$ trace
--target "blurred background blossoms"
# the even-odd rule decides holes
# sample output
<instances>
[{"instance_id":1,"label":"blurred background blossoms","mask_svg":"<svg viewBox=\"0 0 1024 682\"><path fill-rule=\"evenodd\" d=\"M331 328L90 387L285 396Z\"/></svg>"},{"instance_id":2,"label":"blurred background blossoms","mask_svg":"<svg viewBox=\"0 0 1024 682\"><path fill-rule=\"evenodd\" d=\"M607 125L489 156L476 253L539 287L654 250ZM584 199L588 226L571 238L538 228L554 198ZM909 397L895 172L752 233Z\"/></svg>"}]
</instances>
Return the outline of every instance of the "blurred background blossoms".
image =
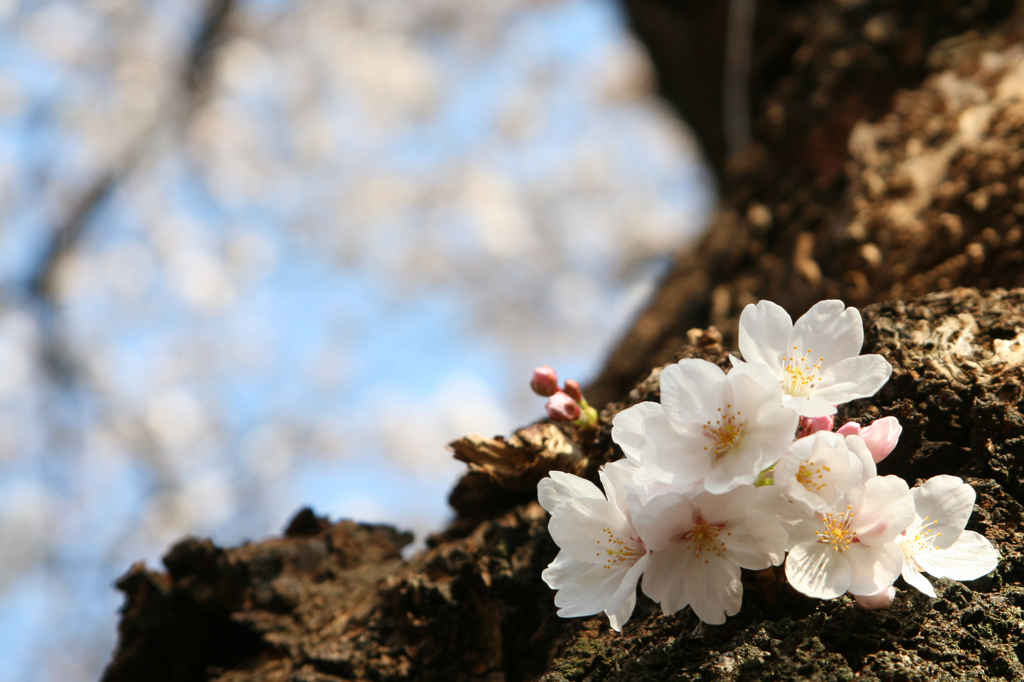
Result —
<instances>
[{"instance_id":1,"label":"blurred background blossoms","mask_svg":"<svg viewBox=\"0 0 1024 682\"><path fill-rule=\"evenodd\" d=\"M611 0L0 0L0 680L96 680L115 641L119 598L111 583L137 559L154 563L183 534L205 535L225 545L274 534L306 503L322 514L394 523L424 536L447 520L446 494L462 468L445 449L446 441L468 432L505 433L543 415L543 403L527 387L533 367L546 363L585 383L650 291L666 255L695 235L709 204L709 190L686 133L654 99L650 66Z\"/></svg>"}]
</instances>

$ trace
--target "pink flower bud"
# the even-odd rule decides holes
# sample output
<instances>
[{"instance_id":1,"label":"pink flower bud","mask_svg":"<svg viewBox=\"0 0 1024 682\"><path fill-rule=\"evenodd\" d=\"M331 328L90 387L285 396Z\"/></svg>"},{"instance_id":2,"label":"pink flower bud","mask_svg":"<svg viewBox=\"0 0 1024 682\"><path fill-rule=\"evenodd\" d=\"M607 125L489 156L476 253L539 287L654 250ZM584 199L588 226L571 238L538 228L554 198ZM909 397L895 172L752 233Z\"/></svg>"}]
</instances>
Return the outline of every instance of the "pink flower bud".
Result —
<instances>
[{"instance_id":1,"label":"pink flower bud","mask_svg":"<svg viewBox=\"0 0 1024 682\"><path fill-rule=\"evenodd\" d=\"M886 589L874 595L853 595L857 605L861 608L868 610L874 610L888 608L894 600L896 591L894 587L891 586Z\"/></svg>"},{"instance_id":2,"label":"pink flower bud","mask_svg":"<svg viewBox=\"0 0 1024 682\"><path fill-rule=\"evenodd\" d=\"M578 419L581 414L581 408L570 396L560 391L550 396L546 404L546 410L549 418L555 421L572 421Z\"/></svg>"},{"instance_id":3,"label":"pink flower bud","mask_svg":"<svg viewBox=\"0 0 1024 682\"><path fill-rule=\"evenodd\" d=\"M855 422L852 421L845 424L838 429L836 433L843 436L856 435L860 435L862 427Z\"/></svg>"},{"instance_id":4,"label":"pink flower bud","mask_svg":"<svg viewBox=\"0 0 1024 682\"><path fill-rule=\"evenodd\" d=\"M570 379L565 381L564 392L569 395L572 399L578 403L582 403L583 399L580 385L577 380Z\"/></svg>"},{"instance_id":5,"label":"pink flower bud","mask_svg":"<svg viewBox=\"0 0 1024 682\"><path fill-rule=\"evenodd\" d=\"M859 435L864 441L871 453L875 463L880 462L888 456L895 447L902 431L902 427L896 418L889 416L875 421L868 426L860 430Z\"/></svg>"},{"instance_id":6,"label":"pink flower bud","mask_svg":"<svg viewBox=\"0 0 1024 682\"><path fill-rule=\"evenodd\" d=\"M834 424L834 418L830 415L811 418L801 417L799 424L799 437L805 437L819 431L831 431Z\"/></svg>"},{"instance_id":7,"label":"pink flower bud","mask_svg":"<svg viewBox=\"0 0 1024 682\"><path fill-rule=\"evenodd\" d=\"M537 394L544 397L550 397L558 391L558 379L557 374L554 369L549 366L542 366L535 369L530 384L532 390Z\"/></svg>"}]
</instances>

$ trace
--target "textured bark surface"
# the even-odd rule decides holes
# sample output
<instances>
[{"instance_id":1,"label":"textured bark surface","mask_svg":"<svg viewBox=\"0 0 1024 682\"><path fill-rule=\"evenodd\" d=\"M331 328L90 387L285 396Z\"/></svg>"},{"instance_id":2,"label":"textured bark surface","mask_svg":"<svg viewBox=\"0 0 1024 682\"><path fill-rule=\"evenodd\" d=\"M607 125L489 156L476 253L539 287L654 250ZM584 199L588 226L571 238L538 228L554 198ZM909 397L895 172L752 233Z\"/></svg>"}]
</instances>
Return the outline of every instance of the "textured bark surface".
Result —
<instances>
[{"instance_id":1,"label":"textured bark surface","mask_svg":"<svg viewBox=\"0 0 1024 682\"><path fill-rule=\"evenodd\" d=\"M658 64L663 92L691 119L719 174L723 197L706 238L684 254L587 393L592 404L604 405L598 430L582 433L548 424L534 425L503 441L471 436L456 442L455 451L472 467L451 495L458 519L409 562L399 557L408 537L388 528L325 520L303 510L282 538L226 549L191 538L170 549L162 572L135 566L117 584L126 596L120 643L103 681L335 682L342 680L516 681L881 679L885 680L1024 679L1024 554L1024 387L1024 289L1024 274L1024 53L1021 9L1011 0L760 0L751 87L754 146L726 160L720 131L724 1L624 0L634 26ZM796 316L816 301L833 296L865 308L866 352L882 353L894 366L893 378L876 397L843 407L841 416L866 421L892 414L905 426L899 447L879 468L913 481L940 473L961 475L979 492L970 528L988 536L1003 554L996 573L968 584L939 580L937 601L903 588L889 611L864 612L845 597L824 603L796 594L774 570L744 574L744 608L723 626L702 626L687 612L666 618L643 596L622 635L611 631L604 617L560 620L540 573L556 553L534 493L535 483L551 466L593 478L600 464L620 456L610 439L610 419L628 404L658 398L658 367L681 357L703 357L725 365L741 307L762 297L777 301Z\"/></svg>"},{"instance_id":2,"label":"textured bark surface","mask_svg":"<svg viewBox=\"0 0 1024 682\"><path fill-rule=\"evenodd\" d=\"M546 531L546 514L534 500L518 504L483 521L463 519L410 562L401 561L398 550L409 539L390 529L344 521L333 525L304 510L282 538L225 550L194 538L179 543L165 557L166 573L135 567L118 583L127 596L120 648L104 679L108 682L143 680L243 682L373 680L544 680L720 680L877 679L1024 679L1020 636L1024 628L1024 488L1021 453L1024 443L1024 290L979 292L964 289L872 306L865 311L866 351L883 354L894 366L893 378L876 397L844 406L841 416L869 421L884 415L897 415L905 428L900 444L879 469L909 479L950 472L964 477L979 493L970 528L990 537L1003 556L996 573L968 584L939 580L937 601L904 588L889 611L865 612L846 597L824 602L804 597L787 586L778 569L744 574L744 608L723 626L703 626L688 612L667 618L644 596L622 634L611 631L604 617L560 620L540 573L557 551ZM618 454L610 441L609 419L628 404L658 397L657 369L622 402L605 407L600 431L575 440L576 454L547 459L583 474ZM728 354L713 334L697 334L678 357L704 357L724 365ZM493 485L520 488L543 471L508 467L489 475Z\"/></svg>"}]
</instances>

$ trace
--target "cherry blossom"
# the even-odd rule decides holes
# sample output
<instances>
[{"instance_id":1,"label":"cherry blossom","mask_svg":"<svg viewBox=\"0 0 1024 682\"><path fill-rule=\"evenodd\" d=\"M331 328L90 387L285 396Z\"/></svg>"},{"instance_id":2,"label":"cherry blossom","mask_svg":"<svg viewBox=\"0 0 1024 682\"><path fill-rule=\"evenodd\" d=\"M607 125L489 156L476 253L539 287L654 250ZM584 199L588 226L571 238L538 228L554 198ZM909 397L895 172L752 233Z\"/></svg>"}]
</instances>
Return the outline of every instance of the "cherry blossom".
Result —
<instances>
[{"instance_id":1,"label":"cherry blossom","mask_svg":"<svg viewBox=\"0 0 1024 682\"><path fill-rule=\"evenodd\" d=\"M648 403L623 411L613 422L612 438L656 480L685 488L701 483L708 492L723 493L741 485L754 483L761 471L773 463L794 438L798 418L794 410L783 407L780 384L763 368L755 365L734 368L727 376L718 366L704 360L687 359L665 368L660 375L662 405Z\"/></svg>"},{"instance_id":2,"label":"cherry blossom","mask_svg":"<svg viewBox=\"0 0 1024 682\"><path fill-rule=\"evenodd\" d=\"M899 544L904 556L902 575L907 583L933 598L937 596L933 587L922 572L927 572L936 577L970 581L989 573L998 563L999 553L985 537L964 528L973 510L975 491L958 477L939 474L911 491L915 506L915 517L911 525L899 539Z\"/></svg>"},{"instance_id":3,"label":"cherry blossom","mask_svg":"<svg viewBox=\"0 0 1024 682\"><path fill-rule=\"evenodd\" d=\"M791 586L809 596L824 599L834 598L848 592L857 595L875 595L891 586L900 573L903 563L903 554L897 542L898 537L914 520L914 503L906 482L895 476L874 477L823 509L813 510L801 504L790 505L782 513L797 516L798 522L789 527L791 548L786 560L785 574Z\"/></svg>"},{"instance_id":4,"label":"cherry blossom","mask_svg":"<svg viewBox=\"0 0 1024 682\"><path fill-rule=\"evenodd\" d=\"M854 308L846 308L839 300L827 300L816 304L793 325L790 317L782 307L768 301L748 305L741 314L739 325L739 346L744 360L732 359L739 367L746 363L766 366L778 379L784 390L786 404L796 409L801 416L816 417L835 413L835 405L873 395L889 378L892 366L880 355L859 355L863 342L863 329L860 313Z\"/></svg>"},{"instance_id":5,"label":"cherry blossom","mask_svg":"<svg viewBox=\"0 0 1024 682\"><path fill-rule=\"evenodd\" d=\"M589 481L563 472L554 472L538 484L538 500L552 516L548 530L561 551L542 574L543 580L556 591L555 600L559 616L568 617L591 615L605 611L614 629L620 630L630 616L635 605L637 583L649 561L650 554L633 524L631 507L639 508L632 485L632 475L637 466L625 459L605 466L600 473L605 492Z\"/></svg>"},{"instance_id":6,"label":"cherry blossom","mask_svg":"<svg viewBox=\"0 0 1024 682\"><path fill-rule=\"evenodd\" d=\"M805 504L811 509L821 509L834 503L847 492L876 476L876 469L870 452L861 438L854 436L847 437L827 431L821 431L795 441L786 453L778 462L773 473L774 485L778 492Z\"/></svg>"},{"instance_id":7,"label":"cherry blossom","mask_svg":"<svg viewBox=\"0 0 1024 682\"><path fill-rule=\"evenodd\" d=\"M642 584L643 592L659 603L667 616L687 606L705 623L724 624L726 617L738 612L742 602L741 568L758 570L782 563L787 535L781 524L772 517L752 509L756 491L753 486L742 486L720 496L704 492L692 496L677 493L658 496L649 502L637 518L637 525L652 553Z\"/></svg>"}]
</instances>

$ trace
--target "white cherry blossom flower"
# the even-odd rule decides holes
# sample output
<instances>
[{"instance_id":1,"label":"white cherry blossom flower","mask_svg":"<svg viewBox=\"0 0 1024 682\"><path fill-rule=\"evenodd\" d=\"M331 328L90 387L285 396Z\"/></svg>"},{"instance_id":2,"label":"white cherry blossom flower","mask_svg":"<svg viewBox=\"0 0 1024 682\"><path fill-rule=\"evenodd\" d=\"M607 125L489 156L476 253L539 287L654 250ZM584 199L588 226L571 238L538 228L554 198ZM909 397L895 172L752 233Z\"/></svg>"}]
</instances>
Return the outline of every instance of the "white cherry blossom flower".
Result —
<instances>
[{"instance_id":1,"label":"white cherry blossom flower","mask_svg":"<svg viewBox=\"0 0 1024 682\"><path fill-rule=\"evenodd\" d=\"M921 573L926 572L936 577L960 580L970 580L983 576L995 568L999 559L999 553L984 536L964 528L972 512L976 494L973 488L956 476L938 475L911 491L915 506L915 519L898 541L904 555L902 575L907 583L931 597L937 596L931 582Z\"/></svg>"},{"instance_id":2,"label":"white cherry blossom flower","mask_svg":"<svg viewBox=\"0 0 1024 682\"><path fill-rule=\"evenodd\" d=\"M814 509L822 509L836 502L846 493L876 476L876 468L869 449L859 436L845 436L826 431L818 431L793 443L776 465L772 476L774 485L779 492Z\"/></svg>"},{"instance_id":3,"label":"white cherry blossom flower","mask_svg":"<svg viewBox=\"0 0 1024 682\"><path fill-rule=\"evenodd\" d=\"M830 599L849 592L855 595L876 595L891 586L900 573L903 563L903 554L897 542L898 535L909 526L914 518L913 500L906 482L894 475L870 479L823 509L813 510L801 504L793 504L781 512L799 515L798 522L789 527L791 549L787 557L785 570L788 581L797 590L811 597Z\"/></svg>"},{"instance_id":4,"label":"white cherry blossom flower","mask_svg":"<svg viewBox=\"0 0 1024 682\"><path fill-rule=\"evenodd\" d=\"M786 532L777 520L752 508L756 493L753 486L742 486L720 496L704 492L695 495L667 494L652 499L637 517L637 526L652 552L641 587L647 595L658 602L667 616L689 605L697 616L706 623L720 624L740 609L742 598L741 568L757 570L780 564L783 560Z\"/></svg>"},{"instance_id":5,"label":"white cherry blossom flower","mask_svg":"<svg viewBox=\"0 0 1024 682\"><path fill-rule=\"evenodd\" d=\"M649 552L632 522L633 509L639 508L631 478L638 465L626 459L605 466L600 473L605 493L589 481L563 472L554 472L538 484L538 498L544 508L552 514L548 529L561 551L542 574L542 578L556 592L555 603L559 608L558 615L566 618L590 615L605 611L614 629L620 630L630 616L635 605L637 583L649 560Z\"/></svg>"},{"instance_id":6,"label":"white cherry blossom flower","mask_svg":"<svg viewBox=\"0 0 1024 682\"><path fill-rule=\"evenodd\" d=\"M781 386L765 368L755 365L735 368L727 375L713 363L697 359L687 359L665 368L660 377L662 404L644 403L620 412L613 421L612 437L630 457L637 459L654 480L688 490L702 481L707 491L720 494L741 485L754 483L759 473L775 461L794 438L798 418L795 411L782 406Z\"/></svg>"},{"instance_id":7,"label":"white cherry blossom flower","mask_svg":"<svg viewBox=\"0 0 1024 682\"><path fill-rule=\"evenodd\" d=\"M816 304L794 324L783 308L769 301L748 305L741 314L739 325L739 346L744 361L733 358L733 362L742 367L744 363L764 365L776 376L784 389L786 404L796 409L801 416L816 417L835 413L835 405L873 395L889 378L892 366L880 355L860 355L863 339L861 314L854 308L846 308L839 300L826 300Z\"/></svg>"}]
</instances>

